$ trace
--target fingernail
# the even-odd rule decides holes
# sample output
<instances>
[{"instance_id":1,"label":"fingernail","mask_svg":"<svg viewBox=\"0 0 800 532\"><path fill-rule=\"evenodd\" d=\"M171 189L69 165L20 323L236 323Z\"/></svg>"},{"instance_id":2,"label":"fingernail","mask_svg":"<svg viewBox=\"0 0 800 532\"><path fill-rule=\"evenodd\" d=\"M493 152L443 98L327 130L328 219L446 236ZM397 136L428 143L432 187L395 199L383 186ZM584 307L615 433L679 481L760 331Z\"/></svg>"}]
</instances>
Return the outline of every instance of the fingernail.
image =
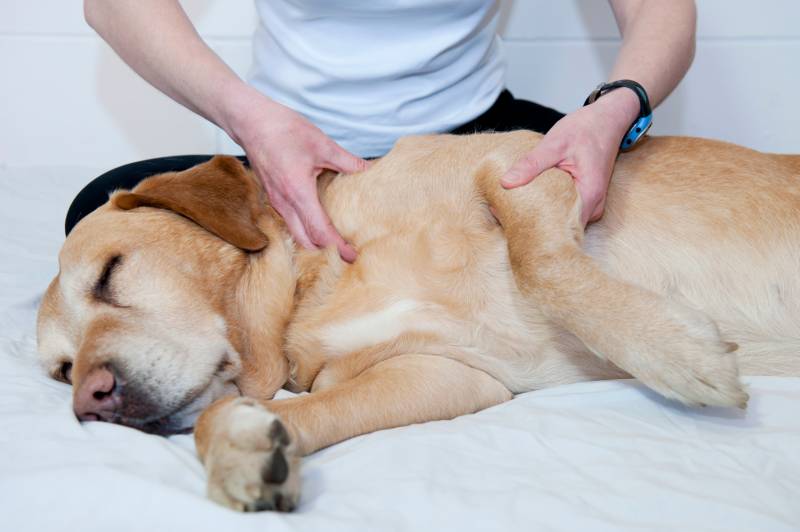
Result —
<instances>
[{"instance_id":1,"label":"fingernail","mask_svg":"<svg viewBox=\"0 0 800 532\"><path fill-rule=\"evenodd\" d=\"M350 246L343 246L340 250L340 255L342 259L349 263L353 263L357 257L357 252Z\"/></svg>"}]
</instances>

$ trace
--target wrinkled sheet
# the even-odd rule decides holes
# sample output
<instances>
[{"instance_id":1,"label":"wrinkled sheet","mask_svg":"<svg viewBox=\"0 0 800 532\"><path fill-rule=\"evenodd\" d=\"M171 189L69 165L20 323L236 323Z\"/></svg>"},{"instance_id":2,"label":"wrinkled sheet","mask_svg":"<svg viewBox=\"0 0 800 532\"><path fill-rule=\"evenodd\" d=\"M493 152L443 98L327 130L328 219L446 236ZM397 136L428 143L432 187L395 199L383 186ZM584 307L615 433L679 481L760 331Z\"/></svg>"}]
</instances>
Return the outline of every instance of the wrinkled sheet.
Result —
<instances>
[{"instance_id":1,"label":"wrinkled sheet","mask_svg":"<svg viewBox=\"0 0 800 532\"><path fill-rule=\"evenodd\" d=\"M57 267L57 253L63 239L62 221L69 200L96 171L77 168L0 169L0 514L0 529L11 532L31 530L142 531L216 530L301 531L449 530L470 531L509 530L599 531L606 530L698 530L778 532L800 530L800 379L746 378L752 399L747 412L716 409L692 410L667 402L632 381L585 383L524 394L501 406L450 421L416 425L358 437L308 457L303 468L303 496L295 514L238 514L206 501L204 471L195 456L191 435L162 438L103 423L78 424L71 411L69 386L46 379L35 360L35 312L42 293Z\"/></svg>"}]
</instances>

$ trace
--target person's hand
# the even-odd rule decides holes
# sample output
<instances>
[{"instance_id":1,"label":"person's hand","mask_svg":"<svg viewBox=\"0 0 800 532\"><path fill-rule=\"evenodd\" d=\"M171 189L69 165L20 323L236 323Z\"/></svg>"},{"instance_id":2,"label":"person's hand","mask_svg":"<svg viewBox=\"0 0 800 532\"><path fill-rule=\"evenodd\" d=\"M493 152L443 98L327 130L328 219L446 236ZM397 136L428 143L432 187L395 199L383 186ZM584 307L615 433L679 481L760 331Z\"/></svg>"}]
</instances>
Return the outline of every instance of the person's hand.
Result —
<instances>
[{"instance_id":1,"label":"person's hand","mask_svg":"<svg viewBox=\"0 0 800 532\"><path fill-rule=\"evenodd\" d=\"M235 108L241 110L229 131L234 140L242 146L255 173L264 185L272 207L283 217L290 233L299 244L307 248L314 248L335 245L344 261L353 262L357 256L354 248L342 238L321 205L317 191L317 178L326 169L353 174L367 168L367 162L343 149L314 125L296 112L253 91L247 91L244 96L238 94Z\"/></svg>"},{"instance_id":2,"label":"person's hand","mask_svg":"<svg viewBox=\"0 0 800 532\"><path fill-rule=\"evenodd\" d=\"M606 93L594 103L565 116L542 138L535 148L523 156L501 179L502 187L513 188L527 184L543 172L554 167L565 171L572 175L582 202L581 221L584 226L590 221L595 221L601 217L604 209L607 190L621 140L638 115L639 107L638 97L631 91L623 88Z\"/></svg>"}]
</instances>

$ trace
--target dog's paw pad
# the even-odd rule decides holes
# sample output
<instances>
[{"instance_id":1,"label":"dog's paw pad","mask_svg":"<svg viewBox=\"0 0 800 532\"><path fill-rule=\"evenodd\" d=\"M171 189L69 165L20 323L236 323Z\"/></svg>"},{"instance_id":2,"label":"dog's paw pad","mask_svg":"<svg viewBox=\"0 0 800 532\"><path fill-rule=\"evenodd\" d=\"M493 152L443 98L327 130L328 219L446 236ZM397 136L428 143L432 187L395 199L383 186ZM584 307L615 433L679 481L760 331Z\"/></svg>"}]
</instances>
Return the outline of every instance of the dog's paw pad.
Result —
<instances>
[{"instance_id":1,"label":"dog's paw pad","mask_svg":"<svg viewBox=\"0 0 800 532\"><path fill-rule=\"evenodd\" d=\"M224 424L217 433L208 450L206 461L208 476L208 492L211 499L230 508L241 511L256 511L275 510L284 512L293 510L299 497L299 466L300 460L295 451L288 431L279 418L258 403L243 397L231 403L224 418L219 419Z\"/></svg>"}]
</instances>

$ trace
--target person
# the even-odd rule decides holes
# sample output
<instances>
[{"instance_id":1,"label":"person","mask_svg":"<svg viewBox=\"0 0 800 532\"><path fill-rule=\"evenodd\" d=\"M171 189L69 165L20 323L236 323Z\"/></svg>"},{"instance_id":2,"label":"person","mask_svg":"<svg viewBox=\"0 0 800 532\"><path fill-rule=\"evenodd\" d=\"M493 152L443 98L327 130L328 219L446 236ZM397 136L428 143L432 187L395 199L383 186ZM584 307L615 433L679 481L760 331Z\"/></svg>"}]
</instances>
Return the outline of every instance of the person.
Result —
<instances>
[{"instance_id":1,"label":"person","mask_svg":"<svg viewBox=\"0 0 800 532\"><path fill-rule=\"evenodd\" d=\"M582 201L583 224L601 217L607 189L621 140L640 113L640 98L636 90L611 90L594 102L566 115L535 103L514 98L504 87L504 63L497 28L500 10L499 0L255 0L260 20L254 39L254 65L249 84L238 77L201 39L177 0L84 0L85 19L131 68L163 93L222 128L240 147L296 242L308 248L336 245L343 260L354 261L357 251L339 235L317 198L316 179L324 169L350 173L366 169L369 159L386 153L400 136L419 133L501 131L525 128L546 134L500 181L508 188L525 185L545 170L556 166L572 174ZM694 57L696 8L693 0L609 0L623 40L609 79L634 79L657 106L684 77ZM110 189L132 186L146 175L185 168L205 159L179 157L157 159L123 167L98 178L79 194L67 215L67 233L81 217L104 202Z\"/></svg>"}]
</instances>

